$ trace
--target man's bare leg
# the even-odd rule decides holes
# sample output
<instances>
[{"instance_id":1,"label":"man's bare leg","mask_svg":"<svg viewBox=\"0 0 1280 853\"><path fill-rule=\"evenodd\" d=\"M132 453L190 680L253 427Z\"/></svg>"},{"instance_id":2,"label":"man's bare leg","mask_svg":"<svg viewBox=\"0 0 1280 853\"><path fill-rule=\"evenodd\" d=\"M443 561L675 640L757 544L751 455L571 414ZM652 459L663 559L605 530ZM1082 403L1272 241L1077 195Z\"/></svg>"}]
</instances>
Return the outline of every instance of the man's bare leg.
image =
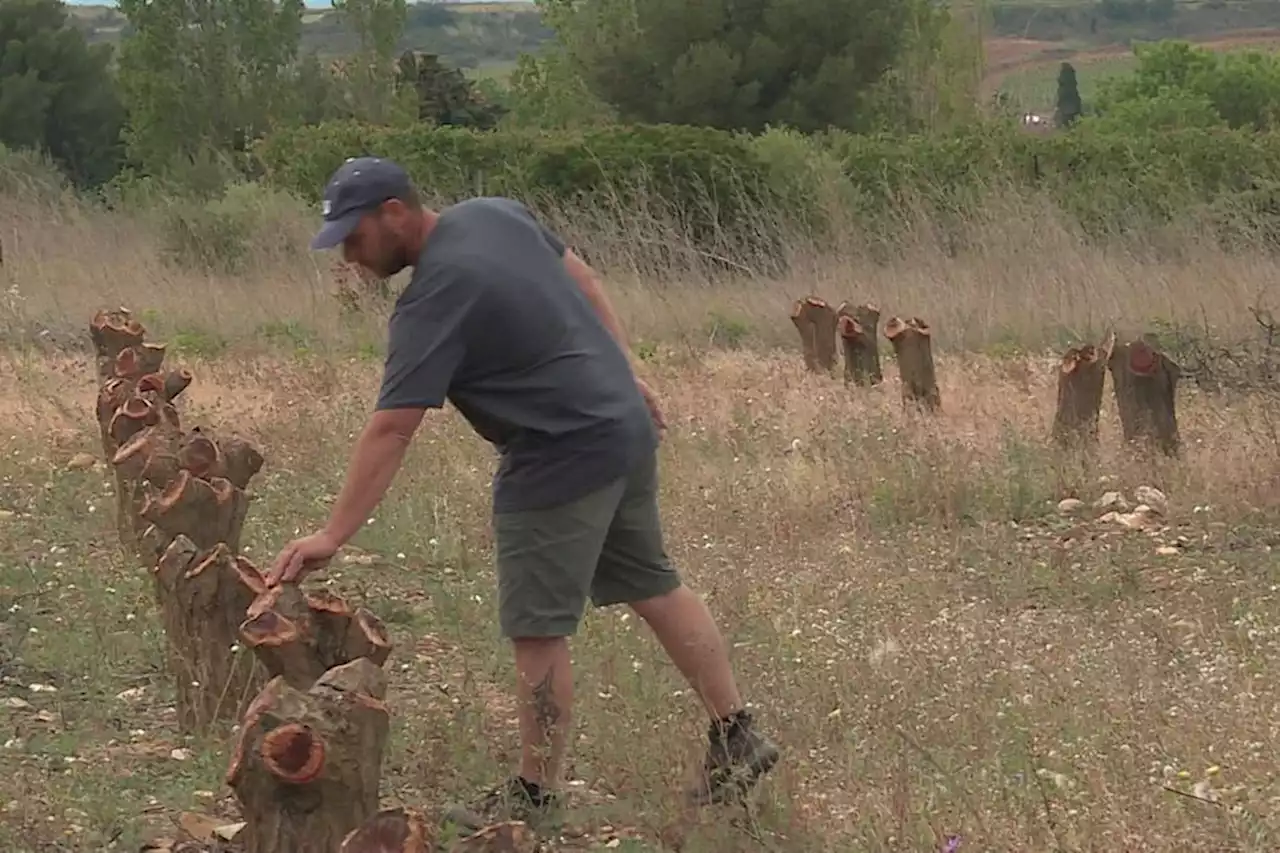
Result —
<instances>
[{"instance_id":1,"label":"man's bare leg","mask_svg":"<svg viewBox=\"0 0 1280 853\"><path fill-rule=\"evenodd\" d=\"M728 646L705 603L695 592L682 585L669 592L630 605L649 624L673 662L700 696L711 718L708 749L699 779L686 793L688 800L697 805L724 802L746 792L779 761L780 753L775 744L755 731L751 714L744 708L733 674L728 655Z\"/></svg>"},{"instance_id":2,"label":"man's bare leg","mask_svg":"<svg viewBox=\"0 0 1280 853\"><path fill-rule=\"evenodd\" d=\"M520 772L524 780L548 790L558 790L563 756L571 719L573 684L568 643L564 637L549 638L518 638L514 640L520 737L522 746Z\"/></svg>"},{"instance_id":3,"label":"man's bare leg","mask_svg":"<svg viewBox=\"0 0 1280 853\"><path fill-rule=\"evenodd\" d=\"M696 592L682 585L669 593L629 605L652 629L672 661L699 695L713 719L726 718L741 710L743 705L733 674L728 654L728 646L704 601Z\"/></svg>"}]
</instances>

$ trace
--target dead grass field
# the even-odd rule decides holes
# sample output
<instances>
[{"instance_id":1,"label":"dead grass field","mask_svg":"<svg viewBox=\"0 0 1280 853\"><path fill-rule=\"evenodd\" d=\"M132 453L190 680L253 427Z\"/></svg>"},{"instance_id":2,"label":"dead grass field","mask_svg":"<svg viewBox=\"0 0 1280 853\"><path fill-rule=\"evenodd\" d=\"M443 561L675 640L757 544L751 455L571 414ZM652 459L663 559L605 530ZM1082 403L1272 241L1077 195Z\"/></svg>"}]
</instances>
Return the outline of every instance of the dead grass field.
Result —
<instances>
[{"instance_id":1,"label":"dead grass field","mask_svg":"<svg viewBox=\"0 0 1280 853\"><path fill-rule=\"evenodd\" d=\"M654 288L615 274L609 278L673 425L662 449L663 509L671 556L723 622L745 692L786 752L749 822L713 810L692 825L679 819L678 782L701 753L699 709L644 628L624 611L592 611L574 645L579 707L569 771L578 834L556 842L559 849L726 851L937 851L955 835L962 851L1273 851L1280 848L1276 655L1280 650L1276 499L1280 494L1280 401L1266 393L1208 396L1184 382L1179 399L1185 458L1151 465L1121 454L1110 386L1104 398L1101 459L1088 469L1056 456L1046 441L1055 398L1054 351L1075 336L1164 317L1244 329L1248 305L1274 287L1280 264L1262 255L1228 257L1186 239L1179 261L1082 246L1044 210L1011 206L975 218L975 251L953 259L925 239L893 266L873 266L840 247L798 264L794 280ZM381 316L341 319L321 259L265 257L240 278L215 278L163 265L153 233L136 221L5 199L1 207L0 329L10 342L0 363L0 847L11 852L133 850L189 813L234 820L233 803L222 783L228 738L189 741L177 736L148 576L117 553L109 482L92 420L93 372L88 355L74 349L95 309L124 303L173 346L169 360L196 373L182 410L186 424L233 425L258 440L267 457L245 533L249 555L264 565L288 539L322 521L377 388ZM315 580L372 609L390 625L392 736L382 800L437 807L504 774L516 748L509 656L497 633L487 508L492 452L449 410L431 415L384 504L333 568ZM902 412L891 359L882 388L860 391L805 374L785 313L791 299L813 290L829 298L874 298L886 313L923 314L938 327L942 415L924 422ZM1146 485L1168 496L1158 529L1141 532L1098 521L1097 497ZM1085 500L1084 512L1063 517L1055 507L1066 496ZM311 223L300 220L288 238L302 244Z\"/></svg>"}]
</instances>

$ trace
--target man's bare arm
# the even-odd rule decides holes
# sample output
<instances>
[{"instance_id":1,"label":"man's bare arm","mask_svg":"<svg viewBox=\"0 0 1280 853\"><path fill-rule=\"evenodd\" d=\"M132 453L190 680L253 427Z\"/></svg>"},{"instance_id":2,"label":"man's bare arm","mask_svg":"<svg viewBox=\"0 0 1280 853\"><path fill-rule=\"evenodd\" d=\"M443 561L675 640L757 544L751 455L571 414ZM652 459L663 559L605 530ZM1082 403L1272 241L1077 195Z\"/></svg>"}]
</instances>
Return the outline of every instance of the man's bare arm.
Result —
<instances>
[{"instance_id":1,"label":"man's bare arm","mask_svg":"<svg viewBox=\"0 0 1280 853\"><path fill-rule=\"evenodd\" d=\"M572 249L565 248L564 260L567 270L579 285L607 327L613 335L634 366L631 349L625 331L604 290L598 277L592 268L581 259Z\"/></svg>"},{"instance_id":2,"label":"man's bare arm","mask_svg":"<svg viewBox=\"0 0 1280 853\"><path fill-rule=\"evenodd\" d=\"M349 464L345 483L331 511L330 517L323 529L341 547L362 527L369 515L383 498L402 462L410 442L425 413L423 409L398 409L374 412L355 445Z\"/></svg>"},{"instance_id":3,"label":"man's bare arm","mask_svg":"<svg viewBox=\"0 0 1280 853\"><path fill-rule=\"evenodd\" d=\"M660 433L666 430L666 421L656 394L640 376L639 361L633 354L624 328L594 271L571 249L566 248L564 260L568 271L579 285L623 351L641 394Z\"/></svg>"}]
</instances>

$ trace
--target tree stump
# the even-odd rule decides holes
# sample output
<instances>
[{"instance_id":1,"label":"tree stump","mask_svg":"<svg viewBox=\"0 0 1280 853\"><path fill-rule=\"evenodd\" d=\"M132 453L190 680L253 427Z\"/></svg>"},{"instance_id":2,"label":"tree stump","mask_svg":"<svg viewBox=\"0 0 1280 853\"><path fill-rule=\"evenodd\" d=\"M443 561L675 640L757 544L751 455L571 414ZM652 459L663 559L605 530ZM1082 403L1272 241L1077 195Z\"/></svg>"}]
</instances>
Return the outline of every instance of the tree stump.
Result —
<instances>
[{"instance_id":1,"label":"tree stump","mask_svg":"<svg viewBox=\"0 0 1280 853\"><path fill-rule=\"evenodd\" d=\"M360 658L327 671L305 691L293 687L283 675L272 679L248 709L225 780L238 799L245 824L242 838L246 853L287 853L338 850L346 838L377 812L383 754L389 730L389 713L384 703L386 676L382 669L368 658Z\"/></svg>"},{"instance_id":2,"label":"tree stump","mask_svg":"<svg viewBox=\"0 0 1280 853\"><path fill-rule=\"evenodd\" d=\"M1099 422L1107 365L1115 345L1115 336L1112 332L1099 348L1091 344L1069 348L1062 357L1058 373L1057 407L1052 431L1055 441L1063 448L1091 449L1097 445Z\"/></svg>"},{"instance_id":3,"label":"tree stump","mask_svg":"<svg viewBox=\"0 0 1280 853\"><path fill-rule=\"evenodd\" d=\"M400 807L381 810L345 838L338 853L428 853L441 848L432 841L436 834L420 810ZM537 838L525 823L518 821L508 821L485 827L448 845L448 853L533 853L537 848Z\"/></svg>"},{"instance_id":4,"label":"tree stump","mask_svg":"<svg viewBox=\"0 0 1280 853\"><path fill-rule=\"evenodd\" d=\"M916 316L906 320L896 316L888 320L883 333L893 347L898 362L904 405L920 406L932 412L937 411L941 405L940 394L936 381L936 373L931 348L931 327L924 321Z\"/></svg>"},{"instance_id":5,"label":"tree stump","mask_svg":"<svg viewBox=\"0 0 1280 853\"><path fill-rule=\"evenodd\" d=\"M344 600L326 591L303 592L296 584L283 584L264 591L248 608L239 632L244 644L253 651L272 678L282 678L295 689L306 690L328 670L365 657L377 666L383 666L392 649L385 625L371 612L363 608L352 609Z\"/></svg>"},{"instance_id":6,"label":"tree stump","mask_svg":"<svg viewBox=\"0 0 1280 853\"><path fill-rule=\"evenodd\" d=\"M136 552L152 566L155 594L166 632L170 671L176 686L179 727L186 732L199 730L215 722L236 720L266 679L252 657L238 651L239 628L247 610L267 586L250 562L238 555L249 499L243 488L264 462L255 447L235 436L223 440L197 427L185 432L166 419L133 435L113 454L112 463L142 501L136 506Z\"/></svg>"},{"instance_id":7,"label":"tree stump","mask_svg":"<svg viewBox=\"0 0 1280 853\"><path fill-rule=\"evenodd\" d=\"M435 831L420 810L398 807L379 811L344 838L339 853L430 853L434 848Z\"/></svg>"},{"instance_id":8,"label":"tree stump","mask_svg":"<svg viewBox=\"0 0 1280 853\"><path fill-rule=\"evenodd\" d=\"M836 360L836 313L824 300L816 296L810 296L794 302L790 318L800 334L806 369L812 372L830 371L834 368Z\"/></svg>"},{"instance_id":9,"label":"tree stump","mask_svg":"<svg viewBox=\"0 0 1280 853\"><path fill-rule=\"evenodd\" d=\"M1181 374L1180 366L1145 340L1139 340L1115 346L1107 362L1112 378L1123 438L1126 443L1147 447L1154 447L1167 456L1177 456L1180 451L1180 438L1176 415L1176 387Z\"/></svg>"},{"instance_id":10,"label":"tree stump","mask_svg":"<svg viewBox=\"0 0 1280 853\"><path fill-rule=\"evenodd\" d=\"M95 350L99 390L96 413L105 460L110 460L121 445L140 430L164 421L176 427L179 421L173 402L191 382L192 376L186 369L161 372L165 355L165 345L144 342L145 328L123 308L112 311L99 311L91 321L89 331ZM116 525L123 546L129 550L135 549L137 541L136 519L141 497L135 482L129 480L124 471L116 469L114 474L116 503Z\"/></svg>"},{"instance_id":11,"label":"tree stump","mask_svg":"<svg viewBox=\"0 0 1280 853\"><path fill-rule=\"evenodd\" d=\"M220 437L198 427L183 432L174 401L193 381L189 370L163 370L165 345L145 342L145 328L125 310L99 311L90 324L100 384L96 410L104 451L114 470L117 502L117 526L122 544L152 570L155 595L166 633L168 669L174 680L179 729L190 734L216 722L236 720L265 680L253 657L237 652L239 627L249 606L265 588L265 581L251 565L237 557L249 502L245 489L264 463L261 452L239 436Z\"/></svg>"},{"instance_id":12,"label":"tree stump","mask_svg":"<svg viewBox=\"0 0 1280 853\"><path fill-rule=\"evenodd\" d=\"M844 379L846 384L851 382L860 386L877 385L883 381L876 334L881 313L874 305L866 304L854 307L848 302L843 302L837 310L837 331L842 343L844 362Z\"/></svg>"}]
</instances>

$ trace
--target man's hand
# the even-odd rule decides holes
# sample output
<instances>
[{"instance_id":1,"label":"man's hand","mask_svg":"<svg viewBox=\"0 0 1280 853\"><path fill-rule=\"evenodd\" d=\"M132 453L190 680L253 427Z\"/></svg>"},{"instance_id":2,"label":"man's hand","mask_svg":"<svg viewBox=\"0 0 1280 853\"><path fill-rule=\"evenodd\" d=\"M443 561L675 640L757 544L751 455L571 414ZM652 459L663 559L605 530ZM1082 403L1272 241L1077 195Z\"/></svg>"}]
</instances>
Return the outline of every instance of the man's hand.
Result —
<instances>
[{"instance_id":1,"label":"man's hand","mask_svg":"<svg viewBox=\"0 0 1280 853\"><path fill-rule=\"evenodd\" d=\"M298 539L288 544L280 553L267 577L267 587L273 587L283 583L294 583L300 580L306 575L323 568L339 549L340 545L332 536L324 531L320 531L309 536Z\"/></svg>"},{"instance_id":2,"label":"man's hand","mask_svg":"<svg viewBox=\"0 0 1280 853\"><path fill-rule=\"evenodd\" d=\"M660 438L665 434L666 428L666 424L665 419L658 402L657 396L644 380L637 378L636 381L639 389L648 407L654 423L658 430Z\"/></svg>"}]
</instances>

